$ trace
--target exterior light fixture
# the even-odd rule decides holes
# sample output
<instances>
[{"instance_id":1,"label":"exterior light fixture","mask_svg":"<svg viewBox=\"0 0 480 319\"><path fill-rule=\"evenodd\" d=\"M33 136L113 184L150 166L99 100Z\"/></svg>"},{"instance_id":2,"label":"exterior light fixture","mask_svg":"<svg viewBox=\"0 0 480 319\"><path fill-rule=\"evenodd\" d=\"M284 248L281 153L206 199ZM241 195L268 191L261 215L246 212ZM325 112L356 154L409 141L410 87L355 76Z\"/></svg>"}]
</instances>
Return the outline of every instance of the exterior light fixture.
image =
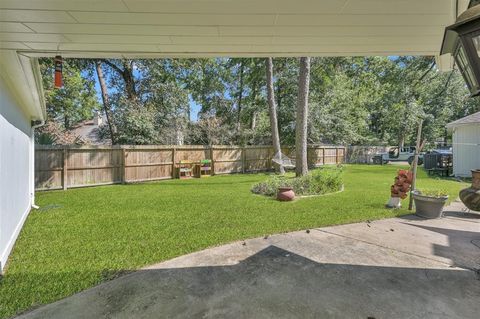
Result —
<instances>
[{"instance_id":1,"label":"exterior light fixture","mask_svg":"<svg viewBox=\"0 0 480 319\"><path fill-rule=\"evenodd\" d=\"M446 28L443 42L441 50L441 54L452 54L467 84L472 96L476 96L480 95L480 3L471 7L463 13L457 18L456 23Z\"/></svg>"},{"instance_id":2,"label":"exterior light fixture","mask_svg":"<svg viewBox=\"0 0 480 319\"><path fill-rule=\"evenodd\" d=\"M59 88L63 87L63 81L62 76L63 72L62 68L63 61L61 56L57 55L56 57L55 55L55 67L54 86L55 88Z\"/></svg>"}]
</instances>

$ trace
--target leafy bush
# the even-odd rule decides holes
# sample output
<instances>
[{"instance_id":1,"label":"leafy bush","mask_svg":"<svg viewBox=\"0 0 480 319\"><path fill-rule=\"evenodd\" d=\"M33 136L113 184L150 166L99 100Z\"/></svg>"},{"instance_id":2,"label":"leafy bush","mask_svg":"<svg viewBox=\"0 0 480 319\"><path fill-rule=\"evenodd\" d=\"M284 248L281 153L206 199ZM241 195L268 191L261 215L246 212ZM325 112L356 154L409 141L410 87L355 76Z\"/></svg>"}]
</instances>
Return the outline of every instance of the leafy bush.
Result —
<instances>
[{"instance_id":1,"label":"leafy bush","mask_svg":"<svg viewBox=\"0 0 480 319\"><path fill-rule=\"evenodd\" d=\"M300 196L305 195L319 195L333 192L340 191L343 185L343 173L341 168L323 168L312 171L310 174L301 177L271 176L266 181L258 183L252 186L251 191L254 193L269 196L275 196L279 187L290 187L294 190L295 194Z\"/></svg>"}]
</instances>

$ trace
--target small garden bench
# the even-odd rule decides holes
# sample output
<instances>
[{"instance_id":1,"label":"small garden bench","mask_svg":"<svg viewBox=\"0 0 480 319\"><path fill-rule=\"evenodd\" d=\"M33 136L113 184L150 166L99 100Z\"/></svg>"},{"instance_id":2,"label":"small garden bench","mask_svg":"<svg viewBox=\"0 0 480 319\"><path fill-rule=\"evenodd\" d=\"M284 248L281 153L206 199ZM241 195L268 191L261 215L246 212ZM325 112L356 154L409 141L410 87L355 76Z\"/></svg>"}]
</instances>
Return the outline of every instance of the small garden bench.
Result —
<instances>
[{"instance_id":1,"label":"small garden bench","mask_svg":"<svg viewBox=\"0 0 480 319\"><path fill-rule=\"evenodd\" d=\"M177 166L176 168L177 172L177 178L184 179L193 177L193 163L190 161L182 160Z\"/></svg>"},{"instance_id":2,"label":"small garden bench","mask_svg":"<svg viewBox=\"0 0 480 319\"><path fill-rule=\"evenodd\" d=\"M205 160L201 160L199 164L195 165L195 177L201 178L204 177L208 177L212 175L212 161L209 159L203 159Z\"/></svg>"}]
</instances>

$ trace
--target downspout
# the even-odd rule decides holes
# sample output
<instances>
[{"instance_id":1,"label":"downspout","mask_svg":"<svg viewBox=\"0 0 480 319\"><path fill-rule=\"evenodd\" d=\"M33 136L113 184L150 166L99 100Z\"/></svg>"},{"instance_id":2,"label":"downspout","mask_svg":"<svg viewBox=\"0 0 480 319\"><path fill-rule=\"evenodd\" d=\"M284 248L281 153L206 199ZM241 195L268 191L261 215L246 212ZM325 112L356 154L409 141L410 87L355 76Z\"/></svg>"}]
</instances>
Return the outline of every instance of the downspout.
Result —
<instances>
[{"instance_id":1,"label":"downspout","mask_svg":"<svg viewBox=\"0 0 480 319\"><path fill-rule=\"evenodd\" d=\"M32 176L32 180L30 181L31 185L31 206L34 210L39 208L39 206L35 204L35 168L34 170L35 164L35 142L34 138L35 134L35 129L44 125L45 124L45 120L32 120L31 123L31 155Z\"/></svg>"},{"instance_id":2,"label":"downspout","mask_svg":"<svg viewBox=\"0 0 480 319\"><path fill-rule=\"evenodd\" d=\"M37 58L30 58L30 62L33 75L34 81L31 85L35 87L37 93L38 99L37 103L39 103L42 110L42 119L32 120L31 123L31 164L31 182L30 180L31 188L31 206L33 209L37 209L40 207L35 204L35 141L34 139L35 129L44 125L46 118L46 108L42 80L39 63Z\"/></svg>"}]
</instances>

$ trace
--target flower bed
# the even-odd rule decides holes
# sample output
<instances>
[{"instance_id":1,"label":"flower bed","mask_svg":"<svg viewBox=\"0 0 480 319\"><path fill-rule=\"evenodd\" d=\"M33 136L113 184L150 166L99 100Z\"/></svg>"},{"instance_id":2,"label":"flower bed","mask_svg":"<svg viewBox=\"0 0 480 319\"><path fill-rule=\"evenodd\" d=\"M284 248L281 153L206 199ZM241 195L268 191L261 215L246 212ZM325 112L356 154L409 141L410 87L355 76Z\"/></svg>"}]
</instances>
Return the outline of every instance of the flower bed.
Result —
<instances>
[{"instance_id":1,"label":"flower bed","mask_svg":"<svg viewBox=\"0 0 480 319\"><path fill-rule=\"evenodd\" d=\"M336 168L328 168L316 169L305 176L299 177L283 176L273 175L266 180L253 185L251 189L252 193L268 196L276 196L279 187L291 187L297 196L319 195L341 191L343 184L343 169L338 167Z\"/></svg>"}]
</instances>

